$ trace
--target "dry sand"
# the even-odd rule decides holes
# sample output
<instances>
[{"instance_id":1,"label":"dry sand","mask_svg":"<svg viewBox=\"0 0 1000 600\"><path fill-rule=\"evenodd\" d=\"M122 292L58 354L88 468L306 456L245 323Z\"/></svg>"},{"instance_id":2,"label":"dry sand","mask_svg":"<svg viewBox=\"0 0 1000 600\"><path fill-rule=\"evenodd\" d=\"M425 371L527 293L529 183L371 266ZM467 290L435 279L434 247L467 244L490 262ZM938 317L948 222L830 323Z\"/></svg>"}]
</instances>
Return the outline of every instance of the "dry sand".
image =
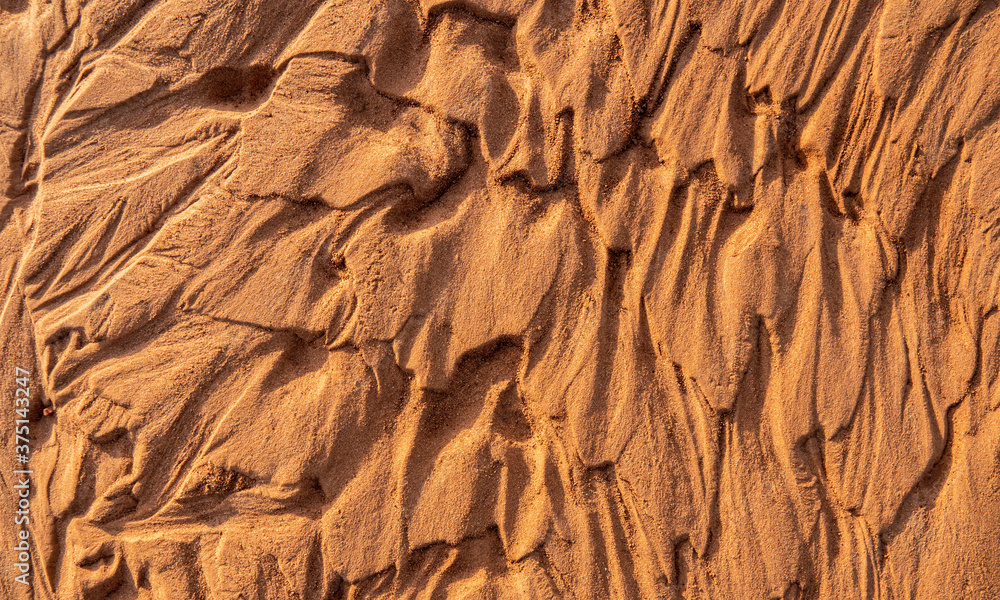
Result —
<instances>
[{"instance_id":1,"label":"dry sand","mask_svg":"<svg viewBox=\"0 0 1000 600\"><path fill-rule=\"evenodd\" d=\"M158 0L0 0L0 340L3 450L0 459L0 598L45 600L672 599L986 599L1000 597L1000 11L995 0ZM18 513L19 474L30 469L30 513ZM18 418L30 428L28 445L15 437ZM31 561L19 560L18 543L26 535Z\"/></svg>"}]
</instances>

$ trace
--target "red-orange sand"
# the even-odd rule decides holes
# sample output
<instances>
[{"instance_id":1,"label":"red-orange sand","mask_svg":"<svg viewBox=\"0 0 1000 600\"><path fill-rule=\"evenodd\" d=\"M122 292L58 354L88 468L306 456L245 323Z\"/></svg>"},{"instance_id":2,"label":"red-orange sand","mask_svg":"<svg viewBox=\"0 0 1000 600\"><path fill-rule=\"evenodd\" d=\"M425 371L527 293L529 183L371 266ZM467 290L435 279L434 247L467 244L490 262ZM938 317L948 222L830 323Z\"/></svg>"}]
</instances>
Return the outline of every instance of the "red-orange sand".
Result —
<instances>
[{"instance_id":1,"label":"red-orange sand","mask_svg":"<svg viewBox=\"0 0 1000 600\"><path fill-rule=\"evenodd\" d=\"M78 600L551 600L1000 599L1000 6L993 0L0 0L0 433L0 600Z\"/></svg>"}]
</instances>

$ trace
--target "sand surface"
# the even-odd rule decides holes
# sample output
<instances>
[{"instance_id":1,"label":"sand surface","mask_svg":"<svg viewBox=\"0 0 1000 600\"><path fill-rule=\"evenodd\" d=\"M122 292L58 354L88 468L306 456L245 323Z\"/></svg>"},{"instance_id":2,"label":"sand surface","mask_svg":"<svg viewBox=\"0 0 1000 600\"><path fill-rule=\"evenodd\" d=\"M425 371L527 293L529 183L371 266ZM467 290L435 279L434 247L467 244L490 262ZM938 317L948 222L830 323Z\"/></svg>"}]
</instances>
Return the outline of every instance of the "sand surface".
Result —
<instances>
[{"instance_id":1,"label":"sand surface","mask_svg":"<svg viewBox=\"0 0 1000 600\"><path fill-rule=\"evenodd\" d=\"M988 0L0 0L0 395L0 598L15 600L462 600L1000 599L1000 4ZM30 520L18 513L24 469L30 470ZM16 550L27 535L29 562Z\"/></svg>"}]
</instances>

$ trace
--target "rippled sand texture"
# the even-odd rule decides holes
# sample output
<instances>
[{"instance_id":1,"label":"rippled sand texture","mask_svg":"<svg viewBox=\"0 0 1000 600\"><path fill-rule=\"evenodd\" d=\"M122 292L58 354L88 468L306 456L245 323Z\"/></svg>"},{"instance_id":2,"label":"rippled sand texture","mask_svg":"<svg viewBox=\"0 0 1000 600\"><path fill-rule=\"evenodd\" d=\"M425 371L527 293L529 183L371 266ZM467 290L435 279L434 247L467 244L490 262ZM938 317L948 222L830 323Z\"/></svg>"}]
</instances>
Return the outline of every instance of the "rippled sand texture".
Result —
<instances>
[{"instance_id":1,"label":"rippled sand texture","mask_svg":"<svg viewBox=\"0 0 1000 600\"><path fill-rule=\"evenodd\" d=\"M3 398L12 397L14 363L32 369L34 599L271 599L973 599L1000 597L1000 7L994 0L244 0L0 0L0 247ZM12 435L3 435L0 598L32 597L13 580Z\"/></svg>"}]
</instances>

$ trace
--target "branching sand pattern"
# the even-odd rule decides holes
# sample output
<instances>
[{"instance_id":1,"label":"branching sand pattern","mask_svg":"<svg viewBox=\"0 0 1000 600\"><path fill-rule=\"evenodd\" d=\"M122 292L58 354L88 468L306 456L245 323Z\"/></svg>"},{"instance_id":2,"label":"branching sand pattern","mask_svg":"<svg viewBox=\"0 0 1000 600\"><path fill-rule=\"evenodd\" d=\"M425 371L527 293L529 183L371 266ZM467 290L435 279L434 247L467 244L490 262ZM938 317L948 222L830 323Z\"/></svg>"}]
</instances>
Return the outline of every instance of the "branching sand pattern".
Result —
<instances>
[{"instance_id":1,"label":"branching sand pattern","mask_svg":"<svg viewBox=\"0 0 1000 600\"><path fill-rule=\"evenodd\" d=\"M0 597L15 599L727 599L1000 598L1000 11L995 0L885 0L0 0L0 254L3 368L32 367L33 588L14 582L13 434L0 459ZM13 398L13 378L3 373L0 391Z\"/></svg>"}]
</instances>

